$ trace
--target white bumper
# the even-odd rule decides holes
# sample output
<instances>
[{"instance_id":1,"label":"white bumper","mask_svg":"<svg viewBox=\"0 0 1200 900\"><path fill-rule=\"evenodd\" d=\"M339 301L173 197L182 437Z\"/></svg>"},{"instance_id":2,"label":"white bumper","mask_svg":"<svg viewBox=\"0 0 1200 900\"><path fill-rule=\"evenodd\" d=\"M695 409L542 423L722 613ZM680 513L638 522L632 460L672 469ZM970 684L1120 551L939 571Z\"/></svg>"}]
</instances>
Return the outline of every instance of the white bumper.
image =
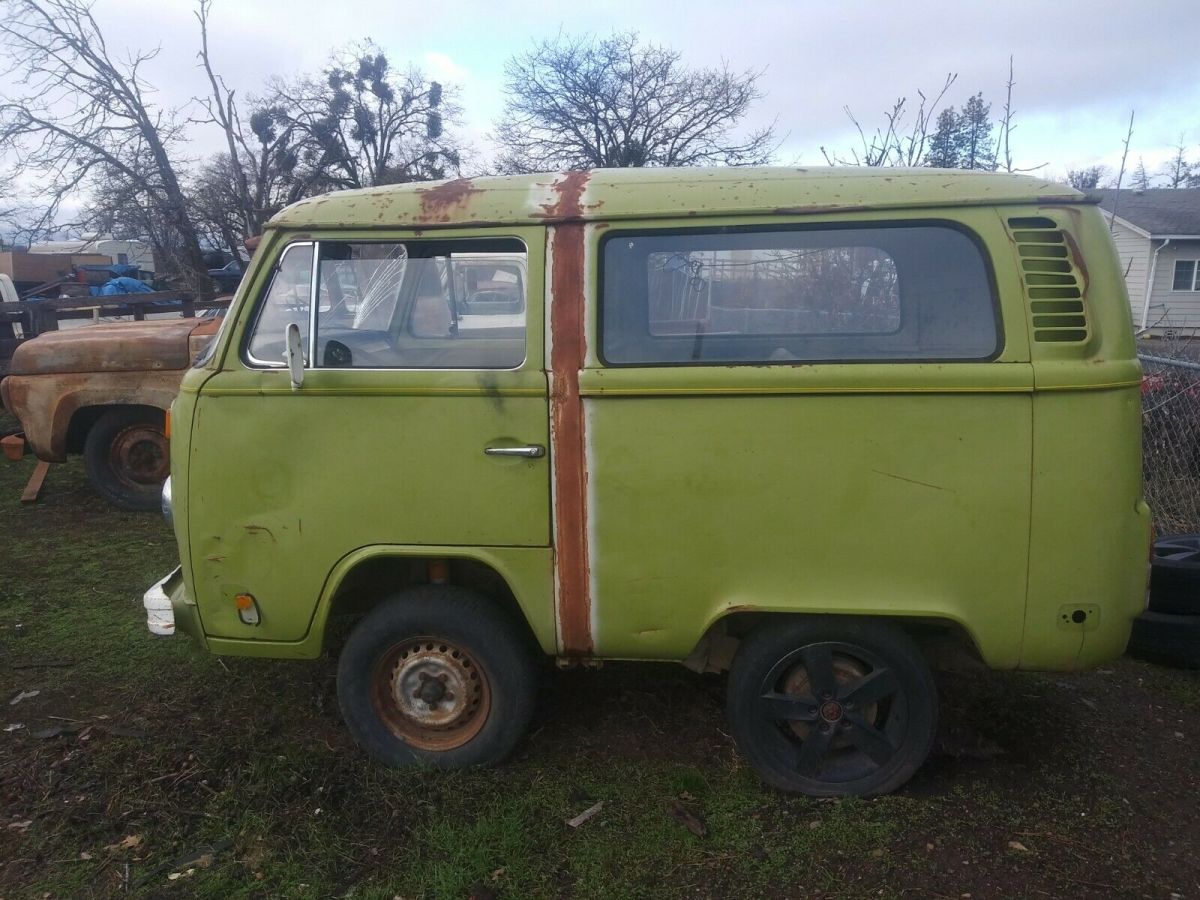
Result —
<instances>
[{"instance_id":1,"label":"white bumper","mask_svg":"<svg viewBox=\"0 0 1200 900\"><path fill-rule=\"evenodd\" d=\"M153 634L159 636L172 636L175 632L175 619L171 601L164 589L165 583L172 579L179 572L178 568L154 584L144 593L143 602L146 612L148 630Z\"/></svg>"}]
</instances>

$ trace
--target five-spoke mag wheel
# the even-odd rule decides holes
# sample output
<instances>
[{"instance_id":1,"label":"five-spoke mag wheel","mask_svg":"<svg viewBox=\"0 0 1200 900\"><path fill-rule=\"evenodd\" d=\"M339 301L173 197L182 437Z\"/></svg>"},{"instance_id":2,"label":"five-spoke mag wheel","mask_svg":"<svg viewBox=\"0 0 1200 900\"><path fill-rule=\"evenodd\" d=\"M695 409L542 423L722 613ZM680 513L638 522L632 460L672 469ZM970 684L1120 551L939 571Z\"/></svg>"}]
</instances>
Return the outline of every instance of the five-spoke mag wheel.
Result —
<instances>
[{"instance_id":1,"label":"five-spoke mag wheel","mask_svg":"<svg viewBox=\"0 0 1200 900\"><path fill-rule=\"evenodd\" d=\"M813 617L765 624L744 639L729 675L728 713L738 745L765 781L780 789L822 796L866 795L890 792L908 780L928 755L936 725L936 691L926 662L909 637L890 623L839 617Z\"/></svg>"}]
</instances>

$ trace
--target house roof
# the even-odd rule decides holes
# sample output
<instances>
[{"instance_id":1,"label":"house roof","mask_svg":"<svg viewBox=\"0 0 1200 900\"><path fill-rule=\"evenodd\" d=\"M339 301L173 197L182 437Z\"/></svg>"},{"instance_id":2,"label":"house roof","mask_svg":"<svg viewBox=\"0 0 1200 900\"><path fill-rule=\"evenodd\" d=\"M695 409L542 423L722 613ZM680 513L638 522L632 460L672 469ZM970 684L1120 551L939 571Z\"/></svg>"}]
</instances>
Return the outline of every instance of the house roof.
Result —
<instances>
[{"instance_id":1,"label":"house roof","mask_svg":"<svg viewBox=\"0 0 1200 900\"><path fill-rule=\"evenodd\" d=\"M391 185L332 193L304 200L281 211L267 225L281 228L344 227L427 227L508 223L517 224L574 220L768 213L797 214L931 206L1038 203L1056 204L1085 202L1085 195L1066 186L1030 176L932 169L825 167L715 167L707 168L606 169Z\"/></svg>"},{"instance_id":2,"label":"house roof","mask_svg":"<svg viewBox=\"0 0 1200 900\"><path fill-rule=\"evenodd\" d=\"M1099 197L1102 208L1153 236L1200 236L1200 189L1178 189L1161 188L1144 190L1128 189L1105 189L1092 192Z\"/></svg>"}]
</instances>

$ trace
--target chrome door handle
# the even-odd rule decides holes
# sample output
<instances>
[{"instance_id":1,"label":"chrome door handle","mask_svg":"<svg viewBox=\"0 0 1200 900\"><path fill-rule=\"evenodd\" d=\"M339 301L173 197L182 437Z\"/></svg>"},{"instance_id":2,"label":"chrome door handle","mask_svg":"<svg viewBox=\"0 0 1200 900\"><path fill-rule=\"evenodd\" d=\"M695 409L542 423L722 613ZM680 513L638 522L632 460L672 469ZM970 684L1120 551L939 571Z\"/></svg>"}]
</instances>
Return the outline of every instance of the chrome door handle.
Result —
<instances>
[{"instance_id":1,"label":"chrome door handle","mask_svg":"<svg viewBox=\"0 0 1200 900\"><path fill-rule=\"evenodd\" d=\"M527 446L507 447L488 447L483 450L484 454L494 456L504 456L530 458L540 458L545 456L545 448L540 445L531 445Z\"/></svg>"}]
</instances>

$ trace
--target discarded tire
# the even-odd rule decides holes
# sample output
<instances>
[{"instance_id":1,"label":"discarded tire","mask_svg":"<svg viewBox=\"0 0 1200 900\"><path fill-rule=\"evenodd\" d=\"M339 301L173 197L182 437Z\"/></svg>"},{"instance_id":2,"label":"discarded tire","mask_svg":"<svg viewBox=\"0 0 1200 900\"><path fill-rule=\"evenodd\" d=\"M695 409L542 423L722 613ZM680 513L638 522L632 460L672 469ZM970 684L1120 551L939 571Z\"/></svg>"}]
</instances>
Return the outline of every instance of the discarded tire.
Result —
<instances>
[{"instance_id":1,"label":"discarded tire","mask_svg":"<svg viewBox=\"0 0 1200 900\"><path fill-rule=\"evenodd\" d=\"M1200 615L1200 534L1164 535L1155 541L1152 563L1149 606L1152 611L1174 615Z\"/></svg>"},{"instance_id":2,"label":"discarded tire","mask_svg":"<svg viewBox=\"0 0 1200 900\"><path fill-rule=\"evenodd\" d=\"M1140 658L1167 665L1186 668L1200 668L1200 615L1179 615L1147 611L1135 620L1128 647L1129 653Z\"/></svg>"}]
</instances>

